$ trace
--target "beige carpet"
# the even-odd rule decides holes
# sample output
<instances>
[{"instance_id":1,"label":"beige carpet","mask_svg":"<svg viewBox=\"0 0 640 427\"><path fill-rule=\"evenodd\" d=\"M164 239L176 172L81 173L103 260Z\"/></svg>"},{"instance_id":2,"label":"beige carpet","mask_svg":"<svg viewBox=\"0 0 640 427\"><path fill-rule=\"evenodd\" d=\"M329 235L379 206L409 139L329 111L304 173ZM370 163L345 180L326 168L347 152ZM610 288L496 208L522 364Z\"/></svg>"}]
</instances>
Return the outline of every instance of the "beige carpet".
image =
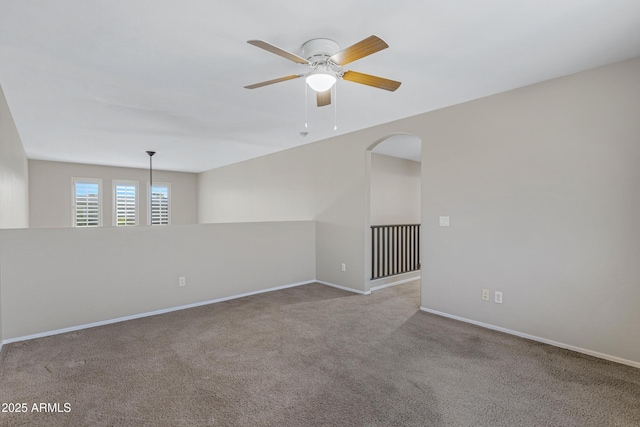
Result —
<instances>
[{"instance_id":1,"label":"beige carpet","mask_svg":"<svg viewBox=\"0 0 640 427\"><path fill-rule=\"evenodd\" d=\"M304 426L308 425L353 426L640 426L640 370L492 331L418 311L419 284L411 283L360 296L322 285L314 284L82 331L6 345L0 357L0 402L27 403L28 413L0 413L0 426ZM71 412L32 413L33 403L58 403L61 411L68 402Z\"/></svg>"}]
</instances>

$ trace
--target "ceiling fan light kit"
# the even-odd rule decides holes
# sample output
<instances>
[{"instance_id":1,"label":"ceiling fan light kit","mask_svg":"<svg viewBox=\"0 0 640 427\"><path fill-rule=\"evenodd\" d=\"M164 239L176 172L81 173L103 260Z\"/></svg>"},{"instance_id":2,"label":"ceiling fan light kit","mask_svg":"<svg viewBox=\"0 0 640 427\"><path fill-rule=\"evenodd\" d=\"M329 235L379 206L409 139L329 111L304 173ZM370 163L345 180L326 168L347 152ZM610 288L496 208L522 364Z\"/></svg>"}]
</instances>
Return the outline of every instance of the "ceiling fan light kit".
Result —
<instances>
[{"instance_id":1,"label":"ceiling fan light kit","mask_svg":"<svg viewBox=\"0 0 640 427\"><path fill-rule=\"evenodd\" d=\"M371 75L343 69L344 65L362 58L389 47L384 41L373 35L341 51L339 44L331 39L321 38L309 40L302 45L302 57L260 40L249 40L248 43L302 65L306 65L312 69L309 73L295 74L246 86L248 90L272 84L303 77L310 88L316 91L317 107L331 105L331 94L330 89L335 85L337 78L385 90L394 91L400 86L399 82Z\"/></svg>"},{"instance_id":2,"label":"ceiling fan light kit","mask_svg":"<svg viewBox=\"0 0 640 427\"><path fill-rule=\"evenodd\" d=\"M306 82L310 88L317 92L324 92L332 88L337 80L335 76L324 70L315 70L306 76Z\"/></svg>"}]
</instances>

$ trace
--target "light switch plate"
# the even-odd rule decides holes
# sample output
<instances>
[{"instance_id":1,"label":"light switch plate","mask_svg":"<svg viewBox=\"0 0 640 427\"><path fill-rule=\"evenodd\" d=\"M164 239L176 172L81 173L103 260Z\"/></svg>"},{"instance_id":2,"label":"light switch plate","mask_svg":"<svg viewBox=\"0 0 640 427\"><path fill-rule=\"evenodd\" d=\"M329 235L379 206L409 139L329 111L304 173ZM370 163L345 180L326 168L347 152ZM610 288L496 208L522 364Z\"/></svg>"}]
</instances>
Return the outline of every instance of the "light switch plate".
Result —
<instances>
[{"instance_id":1,"label":"light switch plate","mask_svg":"<svg viewBox=\"0 0 640 427\"><path fill-rule=\"evenodd\" d=\"M439 226L444 227L448 227L450 224L450 220L449 216L440 216L439 219Z\"/></svg>"},{"instance_id":2,"label":"light switch plate","mask_svg":"<svg viewBox=\"0 0 640 427\"><path fill-rule=\"evenodd\" d=\"M501 304L503 301L502 292L500 291L495 291L494 296L494 302L497 303Z\"/></svg>"}]
</instances>

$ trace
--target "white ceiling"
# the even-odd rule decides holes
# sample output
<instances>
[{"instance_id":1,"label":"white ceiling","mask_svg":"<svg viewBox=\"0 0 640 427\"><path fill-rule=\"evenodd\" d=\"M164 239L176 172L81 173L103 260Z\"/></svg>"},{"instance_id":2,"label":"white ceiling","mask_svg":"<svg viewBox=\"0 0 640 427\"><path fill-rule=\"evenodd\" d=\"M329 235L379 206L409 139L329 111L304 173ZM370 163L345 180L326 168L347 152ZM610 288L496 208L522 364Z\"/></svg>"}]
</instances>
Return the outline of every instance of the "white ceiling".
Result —
<instances>
[{"instance_id":1,"label":"white ceiling","mask_svg":"<svg viewBox=\"0 0 640 427\"><path fill-rule=\"evenodd\" d=\"M155 150L154 168L198 172L412 115L640 55L640 0L376 0L303 2L299 1L117 0L102 1L70 0L0 0L0 80L29 158L147 168L146 150ZM333 130L334 107L316 108L310 96L308 113L309 135L303 138L305 115L304 82L300 78L250 91L242 86L308 70L302 66L245 43L250 39L261 39L299 55L302 42L319 37L335 39L343 48L374 34L385 40L390 48L350 64L346 68L402 81L402 86L394 93L340 80L337 89L337 131Z\"/></svg>"}]
</instances>

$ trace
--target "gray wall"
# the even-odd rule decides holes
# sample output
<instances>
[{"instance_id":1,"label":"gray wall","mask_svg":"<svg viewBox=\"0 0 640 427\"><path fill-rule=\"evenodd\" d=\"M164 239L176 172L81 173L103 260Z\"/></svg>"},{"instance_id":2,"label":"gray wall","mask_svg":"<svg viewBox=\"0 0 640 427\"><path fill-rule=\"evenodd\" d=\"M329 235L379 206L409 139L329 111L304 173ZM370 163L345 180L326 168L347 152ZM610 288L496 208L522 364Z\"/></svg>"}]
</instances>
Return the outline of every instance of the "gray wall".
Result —
<instances>
[{"instance_id":1,"label":"gray wall","mask_svg":"<svg viewBox=\"0 0 640 427\"><path fill-rule=\"evenodd\" d=\"M213 223L242 221L315 220L317 224L317 261L316 268L318 280L364 292L369 290L367 262L365 255L365 219L369 214L369 196L366 175L367 147L380 138L381 132L376 128L345 135L205 172L198 175L198 222L203 223ZM341 270L342 263L346 264L346 272Z\"/></svg>"},{"instance_id":2,"label":"gray wall","mask_svg":"<svg viewBox=\"0 0 640 427\"><path fill-rule=\"evenodd\" d=\"M29 205L28 188L29 182L27 158L23 146L1 87L0 88L0 228L25 228L29 226Z\"/></svg>"},{"instance_id":3,"label":"gray wall","mask_svg":"<svg viewBox=\"0 0 640 427\"><path fill-rule=\"evenodd\" d=\"M271 223L188 225L164 227L55 228L45 229L0 230L0 281L5 300L12 303L4 305L4 340L11 339L189 304L313 280L315 276L315 226L313 222L272 222ZM186 276L186 287L178 287L179 276Z\"/></svg>"},{"instance_id":4,"label":"gray wall","mask_svg":"<svg viewBox=\"0 0 640 427\"><path fill-rule=\"evenodd\" d=\"M422 188L423 260L422 303L424 307L640 363L640 311L636 309L640 296L640 229L637 225L640 209L640 167L640 59L637 58L452 107L419 115L201 174L199 178L199 222L276 219L317 218L317 278L359 290L367 290L367 220L369 213L366 148L395 133L411 133L422 140ZM504 291L503 305L481 301L482 288ZM451 227L437 227L439 215L451 216ZM231 200L251 207L245 210L232 206ZM348 272L339 272L339 264L348 261Z\"/></svg>"},{"instance_id":5,"label":"gray wall","mask_svg":"<svg viewBox=\"0 0 640 427\"><path fill-rule=\"evenodd\" d=\"M112 226L113 207L112 180L131 180L139 182L139 224L147 225L147 187L149 180L149 171L145 169L126 168L35 160L29 160L30 216L30 227L35 228L72 227L72 177L102 178L103 226ZM171 225L192 224L197 223L197 174L188 173L153 170L153 182L171 182Z\"/></svg>"},{"instance_id":6,"label":"gray wall","mask_svg":"<svg viewBox=\"0 0 640 427\"><path fill-rule=\"evenodd\" d=\"M421 163L410 160L372 153L371 162L370 187L371 194L370 205L370 216L372 225L398 224L420 224L420 201Z\"/></svg>"},{"instance_id":7,"label":"gray wall","mask_svg":"<svg viewBox=\"0 0 640 427\"><path fill-rule=\"evenodd\" d=\"M640 58L496 95L417 117L407 122L419 129L422 137L424 258L422 306L443 312L634 361L640 362L640 261L640 190ZM504 304L482 302L481 288L503 291ZM451 216L450 228L438 227L438 214Z\"/></svg>"},{"instance_id":8,"label":"gray wall","mask_svg":"<svg viewBox=\"0 0 640 427\"><path fill-rule=\"evenodd\" d=\"M0 229L15 228L28 228L29 215L28 182L28 163L26 155L3 91L0 86ZM3 324L2 319L3 313L2 291L0 287L0 348L2 347L3 333Z\"/></svg>"},{"instance_id":9,"label":"gray wall","mask_svg":"<svg viewBox=\"0 0 640 427\"><path fill-rule=\"evenodd\" d=\"M198 178L199 222L207 223L246 221L297 220L317 220L316 248L317 258L316 265L317 279L364 292L364 240L362 230L362 221L365 210L365 154L359 145L351 143L350 135L346 135L201 173ZM341 263L347 264L346 272L341 271Z\"/></svg>"}]
</instances>

